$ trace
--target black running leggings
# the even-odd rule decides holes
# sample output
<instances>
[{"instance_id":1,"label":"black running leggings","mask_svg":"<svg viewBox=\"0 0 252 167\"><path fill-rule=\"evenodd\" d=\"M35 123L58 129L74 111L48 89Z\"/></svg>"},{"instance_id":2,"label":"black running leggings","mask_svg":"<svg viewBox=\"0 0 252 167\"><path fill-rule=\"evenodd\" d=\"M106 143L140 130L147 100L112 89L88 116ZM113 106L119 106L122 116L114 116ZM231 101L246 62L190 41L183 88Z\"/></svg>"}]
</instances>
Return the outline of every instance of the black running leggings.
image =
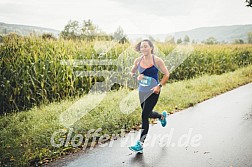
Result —
<instances>
[{"instance_id":1,"label":"black running leggings","mask_svg":"<svg viewBox=\"0 0 252 167\"><path fill-rule=\"evenodd\" d=\"M155 106L158 100L160 92L159 94L151 93L139 92L139 97L141 105L142 111L142 127L140 139L141 142L145 142L144 141L147 135L149 128L149 118L161 118L161 114L160 114L157 112L153 111L153 109Z\"/></svg>"}]
</instances>

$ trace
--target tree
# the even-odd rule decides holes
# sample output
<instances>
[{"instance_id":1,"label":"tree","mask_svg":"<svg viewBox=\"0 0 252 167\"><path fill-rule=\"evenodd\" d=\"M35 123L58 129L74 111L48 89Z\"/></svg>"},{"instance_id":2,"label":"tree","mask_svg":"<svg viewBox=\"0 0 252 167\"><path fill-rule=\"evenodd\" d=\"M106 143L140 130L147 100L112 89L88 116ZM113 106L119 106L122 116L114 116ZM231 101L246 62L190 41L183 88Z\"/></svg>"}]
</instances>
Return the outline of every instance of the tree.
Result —
<instances>
[{"instance_id":1,"label":"tree","mask_svg":"<svg viewBox=\"0 0 252 167\"><path fill-rule=\"evenodd\" d=\"M248 43L251 44L252 44L252 32L249 32L248 35Z\"/></svg>"},{"instance_id":2,"label":"tree","mask_svg":"<svg viewBox=\"0 0 252 167\"><path fill-rule=\"evenodd\" d=\"M236 44L244 44L244 41L241 39L237 39L233 42Z\"/></svg>"},{"instance_id":3,"label":"tree","mask_svg":"<svg viewBox=\"0 0 252 167\"><path fill-rule=\"evenodd\" d=\"M218 43L217 39L213 37L210 37L206 39L207 40L202 42L209 45L217 44L218 44Z\"/></svg>"},{"instance_id":4,"label":"tree","mask_svg":"<svg viewBox=\"0 0 252 167\"><path fill-rule=\"evenodd\" d=\"M83 22L80 32L81 30L81 39L88 40L88 41L99 40L112 40L113 38L112 36L107 34L100 29L98 25L96 25L92 22L93 21L89 19L87 20L83 20Z\"/></svg>"},{"instance_id":5,"label":"tree","mask_svg":"<svg viewBox=\"0 0 252 167\"><path fill-rule=\"evenodd\" d=\"M194 40L192 40L192 44L196 44L198 43Z\"/></svg>"},{"instance_id":6,"label":"tree","mask_svg":"<svg viewBox=\"0 0 252 167\"><path fill-rule=\"evenodd\" d=\"M113 38L112 36L108 35L104 32L102 32L97 25L93 24L93 23L90 19L88 20L84 20L82 25L80 25L78 21L71 21L71 19L68 23L64 28L64 30L59 35L65 39L73 39L86 40L91 41L96 39L101 40L112 40Z\"/></svg>"},{"instance_id":7,"label":"tree","mask_svg":"<svg viewBox=\"0 0 252 167\"><path fill-rule=\"evenodd\" d=\"M157 40L152 36L151 35L148 37L150 41L155 42Z\"/></svg>"},{"instance_id":8,"label":"tree","mask_svg":"<svg viewBox=\"0 0 252 167\"><path fill-rule=\"evenodd\" d=\"M175 40L173 36L169 35L167 35L165 39L165 41L166 43L175 44Z\"/></svg>"},{"instance_id":9,"label":"tree","mask_svg":"<svg viewBox=\"0 0 252 167\"><path fill-rule=\"evenodd\" d=\"M180 38L178 39L177 40L177 44L181 44L182 43L182 39Z\"/></svg>"},{"instance_id":10,"label":"tree","mask_svg":"<svg viewBox=\"0 0 252 167\"><path fill-rule=\"evenodd\" d=\"M53 35L52 33L51 33L43 33L42 35L42 39L48 39L51 40L49 39L56 40L56 39Z\"/></svg>"},{"instance_id":11,"label":"tree","mask_svg":"<svg viewBox=\"0 0 252 167\"><path fill-rule=\"evenodd\" d=\"M185 35L184 39L184 43L189 43L190 41L190 39L188 35Z\"/></svg>"},{"instance_id":12,"label":"tree","mask_svg":"<svg viewBox=\"0 0 252 167\"><path fill-rule=\"evenodd\" d=\"M118 43L123 43L128 42L128 41L125 34L124 33L124 32L121 26L119 26L115 32L114 31L113 38L118 41L120 42Z\"/></svg>"},{"instance_id":13,"label":"tree","mask_svg":"<svg viewBox=\"0 0 252 167\"><path fill-rule=\"evenodd\" d=\"M249 7L252 7L252 0L246 0L245 2L248 4L245 6Z\"/></svg>"},{"instance_id":14,"label":"tree","mask_svg":"<svg viewBox=\"0 0 252 167\"><path fill-rule=\"evenodd\" d=\"M3 36L0 35L0 44L3 43Z\"/></svg>"},{"instance_id":15,"label":"tree","mask_svg":"<svg viewBox=\"0 0 252 167\"><path fill-rule=\"evenodd\" d=\"M76 39L79 33L78 34L79 30L79 25L78 21L72 21L70 20L66 26L65 25L64 29L60 34L60 36L64 38L65 39Z\"/></svg>"},{"instance_id":16,"label":"tree","mask_svg":"<svg viewBox=\"0 0 252 167\"><path fill-rule=\"evenodd\" d=\"M118 41L119 41L125 36L124 33L124 32L121 26L119 26L113 34L114 39Z\"/></svg>"},{"instance_id":17,"label":"tree","mask_svg":"<svg viewBox=\"0 0 252 167\"><path fill-rule=\"evenodd\" d=\"M81 34L84 36L89 36L91 37L97 35L99 30L98 26L94 25L92 21L89 19L86 21L87 20L83 20L83 24L81 28Z\"/></svg>"}]
</instances>

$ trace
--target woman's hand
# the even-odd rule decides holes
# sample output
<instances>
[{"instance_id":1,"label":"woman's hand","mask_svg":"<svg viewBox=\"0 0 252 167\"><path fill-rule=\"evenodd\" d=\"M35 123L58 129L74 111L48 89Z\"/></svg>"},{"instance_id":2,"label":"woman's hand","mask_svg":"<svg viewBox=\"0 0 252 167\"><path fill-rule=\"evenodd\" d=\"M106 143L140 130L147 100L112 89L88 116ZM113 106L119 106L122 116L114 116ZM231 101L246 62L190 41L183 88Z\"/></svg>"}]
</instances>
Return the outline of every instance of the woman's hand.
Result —
<instances>
[{"instance_id":1,"label":"woman's hand","mask_svg":"<svg viewBox=\"0 0 252 167\"><path fill-rule=\"evenodd\" d=\"M142 80L144 76L145 75L142 74L138 75L137 80Z\"/></svg>"},{"instance_id":2,"label":"woman's hand","mask_svg":"<svg viewBox=\"0 0 252 167\"><path fill-rule=\"evenodd\" d=\"M156 86L151 89L153 92L153 93L158 94L159 94L161 89L160 86L156 85L158 86Z\"/></svg>"}]
</instances>

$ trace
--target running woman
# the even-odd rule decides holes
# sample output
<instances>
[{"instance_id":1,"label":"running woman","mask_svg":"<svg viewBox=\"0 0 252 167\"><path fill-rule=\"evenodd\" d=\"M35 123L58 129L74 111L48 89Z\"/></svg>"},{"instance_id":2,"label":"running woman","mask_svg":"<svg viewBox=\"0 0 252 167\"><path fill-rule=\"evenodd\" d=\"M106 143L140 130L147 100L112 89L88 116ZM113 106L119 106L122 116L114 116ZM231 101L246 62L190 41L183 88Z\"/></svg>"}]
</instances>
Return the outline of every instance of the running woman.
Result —
<instances>
[{"instance_id":1,"label":"running woman","mask_svg":"<svg viewBox=\"0 0 252 167\"><path fill-rule=\"evenodd\" d=\"M140 140L138 140L134 146L130 146L129 149L135 152L143 153L143 144L146 137L148 133L149 127L149 118L158 118L160 121L162 126L165 127L166 125L166 118L167 112L165 111L160 114L154 111L153 110L158 100L162 86L165 85L169 78L169 73L167 68L165 65L163 60L155 55L154 54L154 45L150 40L146 39L138 43L135 49L140 52L141 56L135 59L134 64L131 70L131 75L136 77L136 72L139 72L137 79L139 83L138 92L139 90L139 98L142 110L142 127L141 131ZM158 76L158 70L164 74L162 79L159 83Z\"/></svg>"}]
</instances>

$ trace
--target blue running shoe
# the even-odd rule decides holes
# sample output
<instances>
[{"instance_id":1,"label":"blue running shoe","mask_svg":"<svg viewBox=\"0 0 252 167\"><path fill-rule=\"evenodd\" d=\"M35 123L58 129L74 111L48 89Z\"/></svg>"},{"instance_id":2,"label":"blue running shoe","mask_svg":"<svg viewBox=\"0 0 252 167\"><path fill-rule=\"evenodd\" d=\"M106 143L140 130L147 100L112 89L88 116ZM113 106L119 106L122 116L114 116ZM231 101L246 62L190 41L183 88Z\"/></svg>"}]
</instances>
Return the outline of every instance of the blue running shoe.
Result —
<instances>
[{"instance_id":1,"label":"blue running shoe","mask_svg":"<svg viewBox=\"0 0 252 167\"><path fill-rule=\"evenodd\" d=\"M165 127L167 123L166 119L167 113L168 112L164 111L162 113L164 119L161 119L160 117L159 121L161 122L162 127Z\"/></svg>"},{"instance_id":2,"label":"blue running shoe","mask_svg":"<svg viewBox=\"0 0 252 167\"><path fill-rule=\"evenodd\" d=\"M132 151L139 153L143 153L143 149L142 145L143 145L139 140L137 141L135 146L131 146L128 148Z\"/></svg>"}]
</instances>

